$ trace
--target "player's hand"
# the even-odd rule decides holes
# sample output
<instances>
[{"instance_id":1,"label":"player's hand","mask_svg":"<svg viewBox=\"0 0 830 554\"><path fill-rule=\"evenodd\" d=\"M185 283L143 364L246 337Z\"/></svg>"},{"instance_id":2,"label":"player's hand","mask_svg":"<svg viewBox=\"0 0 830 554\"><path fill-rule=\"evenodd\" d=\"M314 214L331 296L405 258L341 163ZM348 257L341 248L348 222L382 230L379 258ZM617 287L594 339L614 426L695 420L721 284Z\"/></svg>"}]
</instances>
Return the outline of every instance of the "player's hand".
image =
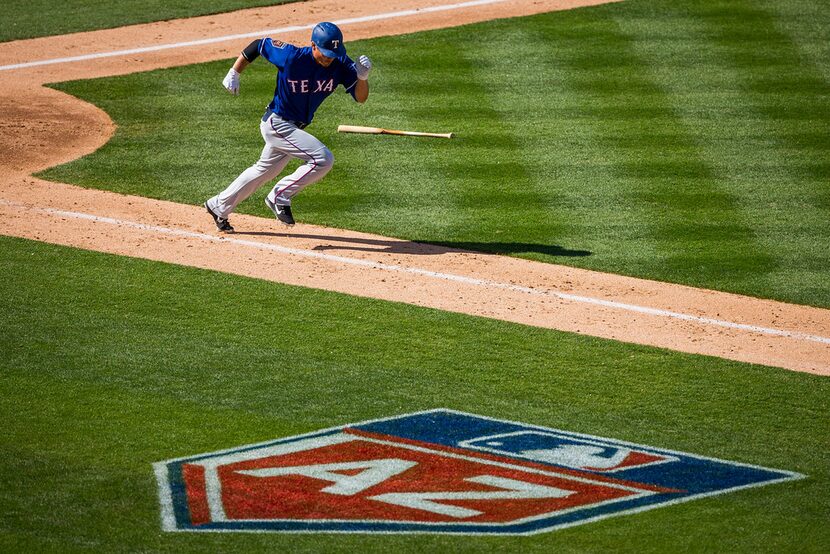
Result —
<instances>
[{"instance_id":1,"label":"player's hand","mask_svg":"<svg viewBox=\"0 0 830 554\"><path fill-rule=\"evenodd\" d=\"M355 68L357 75L358 79L363 80L367 80L370 72L372 68L372 63L370 59L363 54L355 64Z\"/></svg>"},{"instance_id":2,"label":"player's hand","mask_svg":"<svg viewBox=\"0 0 830 554\"><path fill-rule=\"evenodd\" d=\"M222 82L223 86L232 94L235 95L239 95L239 79L240 73L232 67L228 72Z\"/></svg>"}]
</instances>

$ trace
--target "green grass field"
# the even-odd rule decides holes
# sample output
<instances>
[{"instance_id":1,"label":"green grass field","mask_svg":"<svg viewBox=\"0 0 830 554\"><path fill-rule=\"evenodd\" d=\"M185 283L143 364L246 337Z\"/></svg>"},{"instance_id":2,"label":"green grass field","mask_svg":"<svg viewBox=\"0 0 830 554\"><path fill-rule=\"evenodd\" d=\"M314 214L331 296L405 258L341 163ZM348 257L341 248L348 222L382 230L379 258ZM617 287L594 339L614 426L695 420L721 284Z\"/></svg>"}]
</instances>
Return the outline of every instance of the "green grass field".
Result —
<instances>
[{"instance_id":1,"label":"green grass field","mask_svg":"<svg viewBox=\"0 0 830 554\"><path fill-rule=\"evenodd\" d=\"M0 551L19 552L684 552L830 552L830 463L830 381L826 378L278 284L229 275L0 237L0 265L8 276L0 284L5 327L0 336L0 408L6 438L0 445ZM359 107L342 94L325 104L311 130L332 148L338 161L325 180L296 197L294 214L303 221L830 307L828 158L830 115L827 9L806 1L627 1L621 4L350 44L352 54L367 53L376 61L369 104ZM334 425L442 407L804 473L808 479L737 492L530 537L490 537L163 533L152 462L304 433ZM55 180L198 205L254 160L261 147L256 123L273 87L273 73L261 59L243 75L242 96L233 99L220 88L228 61L115 78L55 85L103 107L119 125L115 138L96 154L45 173ZM336 124L344 122L458 132L458 140L444 141L336 134ZM261 191L240 209L265 216ZM473 32L487 48L460 39Z\"/></svg>"},{"instance_id":2,"label":"green grass field","mask_svg":"<svg viewBox=\"0 0 830 554\"><path fill-rule=\"evenodd\" d=\"M247 8L289 3L296 0L203 0L199 2L188 0L152 0L130 1L96 0L72 0L57 2L46 0L4 0L0 13L0 42L100 29L143 23L226 12Z\"/></svg>"},{"instance_id":3,"label":"green grass field","mask_svg":"<svg viewBox=\"0 0 830 554\"><path fill-rule=\"evenodd\" d=\"M220 551L503 552L712 551L773 552L798 544L798 551L822 552L830 542L826 519L830 505L830 469L827 462L829 380L781 370L676 353L396 304L279 285L234 276L5 238L0 240L0 262L9 275L27 276L1 283L7 326L2 336L4 440L1 460L2 546L19 551ZM311 431L335 425L435 407L445 407L801 472L809 479L744 491L532 537L475 539L470 537L162 534L152 462Z\"/></svg>"}]
</instances>

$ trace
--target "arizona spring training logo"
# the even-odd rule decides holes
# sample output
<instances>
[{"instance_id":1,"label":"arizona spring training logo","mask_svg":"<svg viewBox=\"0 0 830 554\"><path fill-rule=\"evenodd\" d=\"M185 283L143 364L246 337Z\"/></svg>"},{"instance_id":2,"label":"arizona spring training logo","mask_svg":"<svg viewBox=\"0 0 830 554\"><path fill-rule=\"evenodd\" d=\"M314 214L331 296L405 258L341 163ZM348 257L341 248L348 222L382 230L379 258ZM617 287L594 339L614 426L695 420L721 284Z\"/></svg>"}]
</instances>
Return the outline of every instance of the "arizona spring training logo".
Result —
<instances>
[{"instance_id":1,"label":"arizona spring training logo","mask_svg":"<svg viewBox=\"0 0 830 554\"><path fill-rule=\"evenodd\" d=\"M746 488L802 478L800 474L705 457L442 409L353 424L304 435L157 463L155 469L160 491L163 529L170 531L232 531L497 534L532 534Z\"/></svg>"}]
</instances>

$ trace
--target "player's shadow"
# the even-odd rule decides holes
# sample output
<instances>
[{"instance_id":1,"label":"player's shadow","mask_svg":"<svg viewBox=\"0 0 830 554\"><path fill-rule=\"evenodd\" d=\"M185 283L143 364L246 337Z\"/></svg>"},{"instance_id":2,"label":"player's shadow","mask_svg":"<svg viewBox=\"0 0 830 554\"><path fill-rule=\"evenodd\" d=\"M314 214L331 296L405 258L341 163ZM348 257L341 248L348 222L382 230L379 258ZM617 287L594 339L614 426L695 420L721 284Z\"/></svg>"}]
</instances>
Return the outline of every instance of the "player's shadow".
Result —
<instances>
[{"instance_id":1,"label":"player's shadow","mask_svg":"<svg viewBox=\"0 0 830 554\"><path fill-rule=\"evenodd\" d=\"M583 257L592 255L592 251L570 249L557 245L548 245L535 243L507 242L444 242L440 243L434 243L438 246L445 246L452 249L469 250L479 252L484 252L500 254L522 254L535 253L558 257Z\"/></svg>"},{"instance_id":2,"label":"player's shadow","mask_svg":"<svg viewBox=\"0 0 830 554\"><path fill-rule=\"evenodd\" d=\"M314 247L315 251L344 250L414 255L439 255L454 251L467 251L500 254L523 254L534 253L557 257L583 257L592 255L592 252L585 250L572 250L556 245L548 245L532 243L490 242L448 242L432 243L390 240L297 233L259 232L237 231L235 235L264 236L316 240L324 243Z\"/></svg>"}]
</instances>

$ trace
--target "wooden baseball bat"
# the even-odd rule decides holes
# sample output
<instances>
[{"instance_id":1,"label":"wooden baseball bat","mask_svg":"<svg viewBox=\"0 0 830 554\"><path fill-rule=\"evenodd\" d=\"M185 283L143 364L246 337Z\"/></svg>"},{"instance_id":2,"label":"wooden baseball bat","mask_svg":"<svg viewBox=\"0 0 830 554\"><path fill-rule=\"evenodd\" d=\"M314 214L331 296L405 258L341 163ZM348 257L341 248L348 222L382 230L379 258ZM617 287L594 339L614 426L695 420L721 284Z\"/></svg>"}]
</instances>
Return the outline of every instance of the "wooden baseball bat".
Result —
<instances>
[{"instance_id":1,"label":"wooden baseball bat","mask_svg":"<svg viewBox=\"0 0 830 554\"><path fill-rule=\"evenodd\" d=\"M439 138L452 138L454 133L433 133L409 131L395 130L386 129L374 127L343 125L338 125L338 132L373 134L384 134L410 136L436 137Z\"/></svg>"}]
</instances>

